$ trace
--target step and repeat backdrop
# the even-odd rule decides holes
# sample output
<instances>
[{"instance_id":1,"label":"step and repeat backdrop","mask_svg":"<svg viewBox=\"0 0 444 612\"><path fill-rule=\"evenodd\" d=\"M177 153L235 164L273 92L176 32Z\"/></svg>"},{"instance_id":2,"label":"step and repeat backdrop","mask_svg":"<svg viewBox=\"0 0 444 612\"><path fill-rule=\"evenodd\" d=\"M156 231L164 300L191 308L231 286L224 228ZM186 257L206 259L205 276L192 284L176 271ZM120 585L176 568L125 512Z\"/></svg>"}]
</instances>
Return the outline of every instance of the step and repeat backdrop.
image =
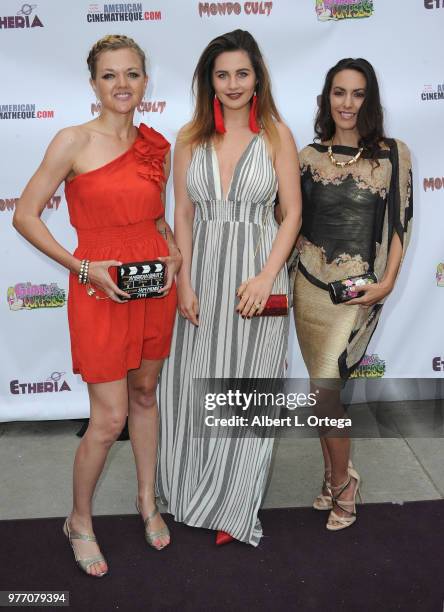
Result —
<instances>
[{"instance_id":1,"label":"step and repeat backdrop","mask_svg":"<svg viewBox=\"0 0 444 612\"><path fill-rule=\"evenodd\" d=\"M89 85L86 58L91 45L104 34L121 33L133 37L148 54L150 79L146 95L134 118L156 128L173 143L180 127L189 119L192 107L191 76L201 51L213 37L237 28L248 29L257 39L271 72L275 99L300 148L312 141L316 102L326 71L342 57L364 57L373 64L379 77L388 135L404 140L411 148L414 170L415 218L412 242L396 288L385 307L382 319L355 377L360 378L444 378L444 112L444 73L442 65L442 33L444 29L444 0L290 0L223 2L200 2L193 0L149 0L127 3L91 3L81 0L42 0L28 5L15 0L2 0L0 7L0 57L1 63L0 120L2 160L0 168L0 230L1 234L0 317L1 360L0 381L0 421L87 417L89 407L85 384L72 373L67 318L68 273L31 247L12 228L11 221L18 197L38 165L52 136L63 127L88 121L101 111ZM67 248L73 250L77 240L68 219L63 184L47 203L43 216L51 232ZM292 326L289 350L289 376L307 377ZM168 188L167 218L172 222L174 201L170 180Z\"/></svg>"}]
</instances>

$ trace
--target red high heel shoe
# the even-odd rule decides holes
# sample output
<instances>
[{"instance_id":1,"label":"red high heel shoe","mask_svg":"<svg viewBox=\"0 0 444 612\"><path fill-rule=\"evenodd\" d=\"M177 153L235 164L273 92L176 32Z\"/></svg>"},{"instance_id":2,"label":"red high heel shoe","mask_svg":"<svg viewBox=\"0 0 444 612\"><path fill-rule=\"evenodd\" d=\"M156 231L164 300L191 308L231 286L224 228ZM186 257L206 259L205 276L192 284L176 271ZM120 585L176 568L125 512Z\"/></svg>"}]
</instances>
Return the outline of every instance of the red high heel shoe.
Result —
<instances>
[{"instance_id":1,"label":"red high heel shoe","mask_svg":"<svg viewBox=\"0 0 444 612\"><path fill-rule=\"evenodd\" d=\"M231 542L235 541L235 538L234 538L229 534L223 531L217 531L216 538L216 545L218 546L230 543Z\"/></svg>"}]
</instances>

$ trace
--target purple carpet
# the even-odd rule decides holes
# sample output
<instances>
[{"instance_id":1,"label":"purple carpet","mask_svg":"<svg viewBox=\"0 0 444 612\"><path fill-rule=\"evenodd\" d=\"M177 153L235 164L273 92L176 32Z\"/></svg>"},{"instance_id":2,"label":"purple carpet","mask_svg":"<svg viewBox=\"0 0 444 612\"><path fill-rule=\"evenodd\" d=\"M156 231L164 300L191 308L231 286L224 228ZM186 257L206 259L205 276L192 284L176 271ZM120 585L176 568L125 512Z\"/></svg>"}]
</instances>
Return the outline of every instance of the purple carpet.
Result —
<instances>
[{"instance_id":1,"label":"purple carpet","mask_svg":"<svg viewBox=\"0 0 444 612\"><path fill-rule=\"evenodd\" d=\"M214 532L190 528L174 522L169 515L166 519L172 531L173 543L160 553L148 547L143 538L143 525L138 516L96 517L95 531L110 566L110 575L100 580L87 577L74 565L71 549L62 533L63 519L0 521L0 590L57 590L70 592L70 610L102 612L150 610L213 611L288 610L330 612L338 610L349 612L382 611L442 612L444 595L444 500L403 504L369 504L360 506L356 525L339 533L330 533L324 527L328 514L305 508L268 510L260 512L265 536L257 549L237 542L216 549L214 543Z\"/></svg>"}]
</instances>

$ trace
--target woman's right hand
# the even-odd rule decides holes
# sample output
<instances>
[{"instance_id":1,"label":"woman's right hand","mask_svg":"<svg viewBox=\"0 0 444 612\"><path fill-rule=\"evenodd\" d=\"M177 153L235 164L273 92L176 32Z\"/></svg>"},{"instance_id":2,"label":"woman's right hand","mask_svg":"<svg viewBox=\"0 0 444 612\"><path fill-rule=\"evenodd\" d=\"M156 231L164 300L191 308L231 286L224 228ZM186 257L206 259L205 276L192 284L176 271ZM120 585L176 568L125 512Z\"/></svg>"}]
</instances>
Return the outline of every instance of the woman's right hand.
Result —
<instances>
[{"instance_id":1,"label":"woman's right hand","mask_svg":"<svg viewBox=\"0 0 444 612\"><path fill-rule=\"evenodd\" d=\"M177 289L178 301L178 309L180 314L196 326L199 326L198 316L199 318L199 306L198 299L190 284L184 286L182 283L178 283Z\"/></svg>"},{"instance_id":2,"label":"woman's right hand","mask_svg":"<svg viewBox=\"0 0 444 612\"><path fill-rule=\"evenodd\" d=\"M112 300L118 303L126 303L130 296L119 288L112 279L109 273L109 268L112 266L118 266L122 265L122 262L111 260L104 261L91 261L89 265L88 280L93 287L100 290L108 296Z\"/></svg>"}]
</instances>

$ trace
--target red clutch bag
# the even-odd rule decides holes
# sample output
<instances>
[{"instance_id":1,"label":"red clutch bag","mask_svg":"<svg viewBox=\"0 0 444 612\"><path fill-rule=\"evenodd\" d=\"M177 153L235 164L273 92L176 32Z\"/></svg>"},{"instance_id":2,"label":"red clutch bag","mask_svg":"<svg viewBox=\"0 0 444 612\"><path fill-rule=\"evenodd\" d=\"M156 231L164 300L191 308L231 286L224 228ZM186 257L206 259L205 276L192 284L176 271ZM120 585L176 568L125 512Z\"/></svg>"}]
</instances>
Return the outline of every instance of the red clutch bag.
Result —
<instances>
[{"instance_id":1,"label":"red clutch bag","mask_svg":"<svg viewBox=\"0 0 444 612\"><path fill-rule=\"evenodd\" d=\"M261 313L260 314L256 314L253 316L287 316L289 308L288 302L288 298L287 294L271 294L268 299ZM263 233L263 226L262 226L259 240L257 244L253 255L253 259L255 259L259 248ZM267 218L270 213L272 207L270 205L266 213Z\"/></svg>"},{"instance_id":2,"label":"red clutch bag","mask_svg":"<svg viewBox=\"0 0 444 612\"><path fill-rule=\"evenodd\" d=\"M285 294L273 294L269 296L264 308L260 314L255 316L288 316L288 296Z\"/></svg>"}]
</instances>

